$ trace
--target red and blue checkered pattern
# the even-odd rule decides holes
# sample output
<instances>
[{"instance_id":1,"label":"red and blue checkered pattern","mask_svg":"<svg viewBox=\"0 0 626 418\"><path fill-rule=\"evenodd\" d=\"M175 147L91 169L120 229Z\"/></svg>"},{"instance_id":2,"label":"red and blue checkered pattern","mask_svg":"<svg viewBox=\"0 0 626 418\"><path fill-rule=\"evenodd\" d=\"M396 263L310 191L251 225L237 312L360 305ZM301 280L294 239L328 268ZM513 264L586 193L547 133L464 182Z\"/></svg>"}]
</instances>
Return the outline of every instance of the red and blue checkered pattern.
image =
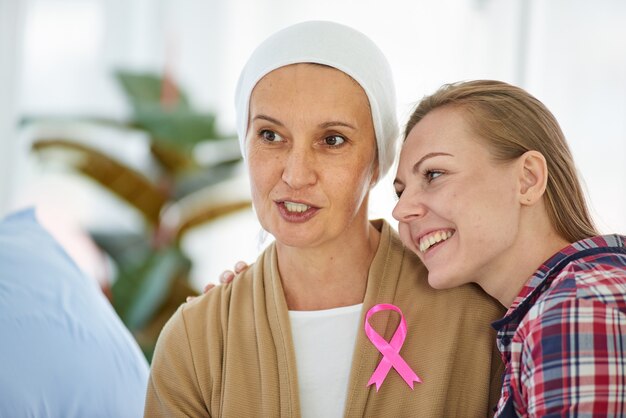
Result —
<instances>
[{"instance_id":1,"label":"red and blue checkered pattern","mask_svg":"<svg viewBox=\"0 0 626 418\"><path fill-rule=\"evenodd\" d=\"M496 410L496 417L521 416L529 417L564 416L593 417L626 417L626 236L609 235L595 237L576 242L555 255L537 270L524 287L503 319L492 324L498 332L498 345L506 366L502 394Z\"/></svg>"}]
</instances>

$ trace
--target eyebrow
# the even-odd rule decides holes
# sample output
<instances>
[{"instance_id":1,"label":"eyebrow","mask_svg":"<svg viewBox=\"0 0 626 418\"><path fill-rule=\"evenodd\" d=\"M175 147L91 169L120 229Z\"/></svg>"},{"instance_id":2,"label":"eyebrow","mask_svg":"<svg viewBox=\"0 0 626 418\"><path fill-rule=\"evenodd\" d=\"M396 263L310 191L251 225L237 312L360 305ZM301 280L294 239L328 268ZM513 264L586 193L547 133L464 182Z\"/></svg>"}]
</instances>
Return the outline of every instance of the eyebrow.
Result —
<instances>
[{"instance_id":1,"label":"eyebrow","mask_svg":"<svg viewBox=\"0 0 626 418\"><path fill-rule=\"evenodd\" d=\"M351 129L356 130L356 127L348 123L340 121L329 121L323 123L319 125L319 127L325 129L336 126L340 126L347 127Z\"/></svg>"},{"instance_id":2,"label":"eyebrow","mask_svg":"<svg viewBox=\"0 0 626 418\"><path fill-rule=\"evenodd\" d=\"M415 163L412 169L412 173L419 173L419 168L422 163L427 160L434 157L441 156L448 156L452 157L453 155L448 153L440 152L433 152L425 155L419 160Z\"/></svg>"},{"instance_id":3,"label":"eyebrow","mask_svg":"<svg viewBox=\"0 0 626 418\"><path fill-rule=\"evenodd\" d=\"M414 174L419 173L419 168L422 163L427 160L434 157L441 156L448 156L453 157L453 155L448 153L442 152L433 152L425 155L413 165L412 172ZM404 185L404 183L397 178L395 178L393 182L394 187L397 185Z\"/></svg>"},{"instance_id":4,"label":"eyebrow","mask_svg":"<svg viewBox=\"0 0 626 418\"><path fill-rule=\"evenodd\" d=\"M267 115L261 114L259 115L254 116L253 120L265 120L282 127L284 126L280 121Z\"/></svg>"},{"instance_id":5,"label":"eyebrow","mask_svg":"<svg viewBox=\"0 0 626 418\"><path fill-rule=\"evenodd\" d=\"M318 125L319 128L326 129L331 127L340 126L346 127L351 129L356 130L356 127L346 122L338 121L327 121L329 122L324 122ZM284 124L278 120L272 117L262 114L253 116L253 120L265 120L282 127L284 127Z\"/></svg>"}]
</instances>

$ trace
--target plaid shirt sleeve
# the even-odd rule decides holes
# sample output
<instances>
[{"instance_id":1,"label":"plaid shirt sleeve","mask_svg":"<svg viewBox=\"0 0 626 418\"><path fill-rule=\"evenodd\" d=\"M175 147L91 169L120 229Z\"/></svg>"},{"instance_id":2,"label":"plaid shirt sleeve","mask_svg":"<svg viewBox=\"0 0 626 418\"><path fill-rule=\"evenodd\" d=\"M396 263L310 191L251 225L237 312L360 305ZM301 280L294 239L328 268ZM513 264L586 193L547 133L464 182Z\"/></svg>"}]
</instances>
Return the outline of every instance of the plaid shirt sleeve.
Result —
<instances>
[{"instance_id":1,"label":"plaid shirt sleeve","mask_svg":"<svg viewBox=\"0 0 626 418\"><path fill-rule=\"evenodd\" d=\"M513 400L517 414L524 416L599 416L600 410L602 416L624 416L626 411L626 311L623 307L624 289L623 285L616 289L608 289L605 295L621 297L621 302L609 303L601 298L568 298L560 303L545 310L524 324L513 344L522 345L513 354L512 363L520 367L511 383ZM614 286L615 282L607 281L596 285Z\"/></svg>"}]
</instances>

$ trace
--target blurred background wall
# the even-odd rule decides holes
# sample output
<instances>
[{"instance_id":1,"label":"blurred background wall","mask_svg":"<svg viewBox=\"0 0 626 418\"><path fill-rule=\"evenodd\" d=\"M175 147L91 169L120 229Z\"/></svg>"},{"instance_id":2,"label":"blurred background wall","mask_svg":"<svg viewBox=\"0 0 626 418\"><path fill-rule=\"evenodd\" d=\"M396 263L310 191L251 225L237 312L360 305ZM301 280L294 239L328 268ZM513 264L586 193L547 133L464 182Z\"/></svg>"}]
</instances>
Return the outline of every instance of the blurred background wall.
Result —
<instances>
[{"instance_id":1,"label":"blurred background wall","mask_svg":"<svg viewBox=\"0 0 626 418\"><path fill-rule=\"evenodd\" d=\"M602 232L626 232L626 3L621 0L417 0L315 0L0 0L0 214L31 204L37 205L44 218L91 275L107 284L119 271L107 250L85 244L86 238L105 233L147 235L150 248L165 248L169 238L190 262L192 288L199 289L238 259L253 261L260 248L259 227L248 205L245 173L233 158L234 109L233 95L238 73L253 48L268 35L285 26L302 20L326 19L348 24L368 34L388 56L397 81L399 118L404 122L415 102L444 83L475 78L494 78L520 85L542 100L555 114L567 136L585 184L595 219ZM162 104L185 93L189 102L182 119L197 122L206 113L216 118L206 139L182 148L187 163L171 163L155 157L154 139L172 126L151 127L114 72L120 70L157 75ZM92 162L130 169L132 176L120 183L144 182L158 202L151 206L133 199L138 193L99 179ZM389 217L394 203L389 179L381 182L372 195L372 217ZM66 147L51 146L50 138L81 145L68 154ZM195 171L194 186L187 179L189 160ZM217 183L206 178L214 172L225 173ZM170 150L176 139L176 130L164 148ZM89 157L92 165L76 170ZM55 152L44 158L41 149ZM225 172L223 161L233 163ZM184 176L187 188L178 186ZM223 202L235 202L224 209Z\"/></svg>"}]
</instances>

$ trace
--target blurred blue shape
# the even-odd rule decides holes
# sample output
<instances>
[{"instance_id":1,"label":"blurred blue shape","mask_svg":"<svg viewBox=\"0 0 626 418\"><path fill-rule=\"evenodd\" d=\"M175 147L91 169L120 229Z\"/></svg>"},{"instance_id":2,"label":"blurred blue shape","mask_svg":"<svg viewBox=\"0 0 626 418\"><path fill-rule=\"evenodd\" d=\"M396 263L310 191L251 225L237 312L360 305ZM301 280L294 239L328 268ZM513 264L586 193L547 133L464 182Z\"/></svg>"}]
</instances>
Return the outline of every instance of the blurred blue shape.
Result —
<instances>
[{"instance_id":1,"label":"blurred blue shape","mask_svg":"<svg viewBox=\"0 0 626 418\"><path fill-rule=\"evenodd\" d=\"M10 216L0 223L0 353L0 416L75 417L136 417L142 415L148 372L147 363L136 343L94 281L85 276L60 246L36 220L34 210L30 209Z\"/></svg>"}]
</instances>

